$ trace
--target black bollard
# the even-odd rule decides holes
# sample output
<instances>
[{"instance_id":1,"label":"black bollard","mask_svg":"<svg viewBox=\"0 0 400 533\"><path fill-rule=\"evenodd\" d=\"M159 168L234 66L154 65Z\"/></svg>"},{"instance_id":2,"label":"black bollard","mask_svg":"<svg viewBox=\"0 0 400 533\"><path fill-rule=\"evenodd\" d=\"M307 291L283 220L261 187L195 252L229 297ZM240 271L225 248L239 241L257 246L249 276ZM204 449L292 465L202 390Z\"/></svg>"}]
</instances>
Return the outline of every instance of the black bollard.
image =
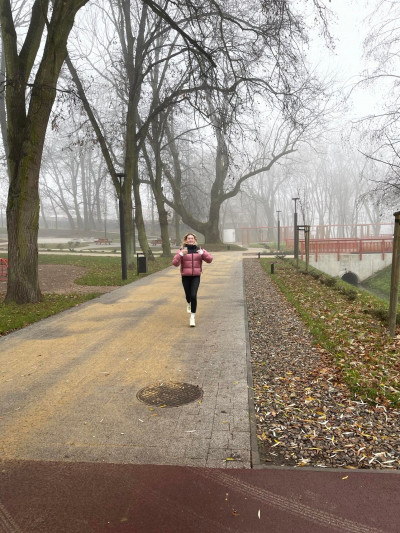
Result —
<instances>
[{"instance_id":1,"label":"black bollard","mask_svg":"<svg viewBox=\"0 0 400 533\"><path fill-rule=\"evenodd\" d=\"M274 263L271 263L271 274L274 274Z\"/></svg>"},{"instance_id":2,"label":"black bollard","mask_svg":"<svg viewBox=\"0 0 400 533\"><path fill-rule=\"evenodd\" d=\"M258 253L258 259L260 259L260 257L261 253L259 251Z\"/></svg>"}]
</instances>

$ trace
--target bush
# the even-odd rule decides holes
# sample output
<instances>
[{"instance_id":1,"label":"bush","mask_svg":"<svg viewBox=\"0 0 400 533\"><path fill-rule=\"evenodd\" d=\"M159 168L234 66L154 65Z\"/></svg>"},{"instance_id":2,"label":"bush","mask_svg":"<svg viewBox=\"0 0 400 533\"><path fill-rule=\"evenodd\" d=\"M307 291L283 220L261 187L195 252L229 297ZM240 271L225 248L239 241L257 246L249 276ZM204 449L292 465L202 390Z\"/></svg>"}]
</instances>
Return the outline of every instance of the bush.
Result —
<instances>
[{"instance_id":1,"label":"bush","mask_svg":"<svg viewBox=\"0 0 400 533\"><path fill-rule=\"evenodd\" d=\"M357 298L358 294L358 292L356 289L349 287L341 286L341 285L337 287L338 292L339 292L346 297L349 301L353 301Z\"/></svg>"}]
</instances>

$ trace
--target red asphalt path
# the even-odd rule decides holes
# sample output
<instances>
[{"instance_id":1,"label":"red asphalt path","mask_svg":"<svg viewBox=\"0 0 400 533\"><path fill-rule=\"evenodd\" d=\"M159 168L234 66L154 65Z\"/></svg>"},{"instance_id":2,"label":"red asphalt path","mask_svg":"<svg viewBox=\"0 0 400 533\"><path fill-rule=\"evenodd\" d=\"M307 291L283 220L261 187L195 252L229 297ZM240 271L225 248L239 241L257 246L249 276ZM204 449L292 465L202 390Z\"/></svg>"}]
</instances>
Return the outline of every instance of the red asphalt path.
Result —
<instances>
[{"instance_id":1,"label":"red asphalt path","mask_svg":"<svg viewBox=\"0 0 400 533\"><path fill-rule=\"evenodd\" d=\"M159 532L163 533L218 532L293 532L322 533L335 531L361 533L400 532L400 479L399 474L355 471L329 471L282 469L213 469L169 466L17 461L0 461L0 531L8 533L27 532L53 533L98 532Z\"/></svg>"}]
</instances>

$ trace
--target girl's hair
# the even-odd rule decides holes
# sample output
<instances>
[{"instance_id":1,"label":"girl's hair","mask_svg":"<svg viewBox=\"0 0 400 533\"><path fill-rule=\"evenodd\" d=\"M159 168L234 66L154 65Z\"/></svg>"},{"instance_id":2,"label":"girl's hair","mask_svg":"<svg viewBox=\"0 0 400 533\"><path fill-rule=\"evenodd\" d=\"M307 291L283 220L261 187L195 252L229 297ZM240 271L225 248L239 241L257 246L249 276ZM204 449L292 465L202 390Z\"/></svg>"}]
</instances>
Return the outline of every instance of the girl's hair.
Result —
<instances>
[{"instance_id":1,"label":"girl's hair","mask_svg":"<svg viewBox=\"0 0 400 533\"><path fill-rule=\"evenodd\" d=\"M190 232L188 233L183 237L182 244L181 246L184 247L187 243L187 237L190 235L192 235L194 238L197 244L197 237L194 233Z\"/></svg>"}]
</instances>

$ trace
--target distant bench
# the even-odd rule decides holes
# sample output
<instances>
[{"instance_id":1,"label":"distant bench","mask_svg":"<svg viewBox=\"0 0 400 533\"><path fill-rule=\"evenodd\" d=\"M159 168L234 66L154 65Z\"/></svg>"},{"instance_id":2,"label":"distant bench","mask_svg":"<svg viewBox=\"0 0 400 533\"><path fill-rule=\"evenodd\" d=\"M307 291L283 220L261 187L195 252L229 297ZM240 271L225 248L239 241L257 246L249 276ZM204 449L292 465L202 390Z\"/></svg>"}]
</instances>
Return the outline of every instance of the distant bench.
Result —
<instances>
[{"instance_id":1,"label":"distant bench","mask_svg":"<svg viewBox=\"0 0 400 533\"><path fill-rule=\"evenodd\" d=\"M107 245L112 243L112 241L106 238L100 238L94 241L96 245Z\"/></svg>"},{"instance_id":2,"label":"distant bench","mask_svg":"<svg viewBox=\"0 0 400 533\"><path fill-rule=\"evenodd\" d=\"M163 242L161 238L159 239L154 239L149 241L149 243L153 246L160 246L164 243ZM181 242L180 241L176 241L172 239L169 240L170 244L171 245L175 245L180 246Z\"/></svg>"}]
</instances>

